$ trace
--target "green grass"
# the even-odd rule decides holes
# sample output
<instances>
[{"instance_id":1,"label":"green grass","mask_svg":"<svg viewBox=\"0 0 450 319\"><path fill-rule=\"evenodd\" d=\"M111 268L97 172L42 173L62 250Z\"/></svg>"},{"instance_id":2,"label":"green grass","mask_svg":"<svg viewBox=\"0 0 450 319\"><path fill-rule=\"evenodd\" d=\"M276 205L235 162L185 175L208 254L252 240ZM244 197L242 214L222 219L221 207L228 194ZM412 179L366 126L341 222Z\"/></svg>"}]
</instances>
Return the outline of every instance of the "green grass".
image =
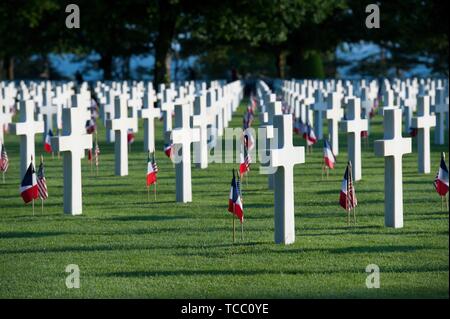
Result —
<instances>
[{"instance_id":1,"label":"green grass","mask_svg":"<svg viewBox=\"0 0 450 319\"><path fill-rule=\"evenodd\" d=\"M101 163L99 177L91 176L87 158L83 160L83 216L63 215L62 190L62 160L46 156L49 195L43 215L38 202L34 218L30 204L25 207L19 195L18 137L6 135L6 145L10 159L10 168L6 176L6 184L0 184L0 297L38 298L123 297L152 298L370 298L448 298L449 262L448 212L441 210L441 202L432 185L441 151L448 151L448 144L439 147L432 144L432 174L418 175L416 146L414 141L414 153L405 156L403 162L405 227L400 229L384 228L384 160L373 155L372 141L382 137L382 124L379 116L372 121L371 148L363 147L363 179L355 184L358 201L357 226L347 227L345 213L338 203L340 185L347 159L345 134L341 134L338 164L326 182L321 180L322 144L315 145L312 155L307 155L306 163L295 167L295 201L296 243L288 246L273 244L273 193L266 188L267 176L258 174L258 164L252 166L248 186L243 182L245 218L245 239L232 244L232 217L227 211L231 164L211 164L206 170L192 169L193 202L188 204L175 203L175 186L174 169L162 151L162 123L157 123L157 161L160 169L157 200L148 200L145 186L146 156L142 149L142 122L130 156L128 177L114 177L114 145L104 143L104 129L100 128ZM367 289L365 268L368 264L377 264L381 270L381 289ZM81 289L67 289L65 267L69 264L78 264L81 272ZM240 127L243 109L242 105L230 126ZM37 154L43 149L42 138L37 136ZM304 146L304 141L296 136L295 143Z\"/></svg>"}]
</instances>

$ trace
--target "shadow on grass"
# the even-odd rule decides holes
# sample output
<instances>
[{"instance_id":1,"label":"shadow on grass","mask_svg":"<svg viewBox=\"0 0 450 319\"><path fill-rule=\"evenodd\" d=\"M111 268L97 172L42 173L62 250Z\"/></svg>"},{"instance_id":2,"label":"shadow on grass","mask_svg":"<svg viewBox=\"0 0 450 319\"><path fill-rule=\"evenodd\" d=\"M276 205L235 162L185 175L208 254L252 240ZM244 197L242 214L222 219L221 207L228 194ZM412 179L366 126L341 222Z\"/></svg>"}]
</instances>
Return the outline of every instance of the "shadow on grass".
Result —
<instances>
[{"instance_id":1,"label":"shadow on grass","mask_svg":"<svg viewBox=\"0 0 450 319\"><path fill-rule=\"evenodd\" d=\"M47 237L65 235L69 233L63 232L0 232L0 238L3 239L7 239L28 238L36 238Z\"/></svg>"},{"instance_id":2,"label":"shadow on grass","mask_svg":"<svg viewBox=\"0 0 450 319\"><path fill-rule=\"evenodd\" d=\"M364 276L367 275L364 268L350 268L348 269L328 269L322 270L288 269L284 270L258 269L248 270L238 269L228 270L224 269L190 270L181 269L177 270L151 271L130 271L114 272L97 275L109 277L123 277L127 278L132 277L161 277L184 276L244 276L267 275L319 275L348 274L360 274ZM432 266L422 267L397 267L383 270L386 273L412 273L435 272L443 272L448 271L448 267L442 266Z\"/></svg>"},{"instance_id":3,"label":"shadow on grass","mask_svg":"<svg viewBox=\"0 0 450 319\"><path fill-rule=\"evenodd\" d=\"M181 216L159 215L133 215L131 216L127 215L125 216L115 216L103 218L101 218L101 220L110 221L167 221L181 219L186 219L190 217L186 216Z\"/></svg>"}]
</instances>

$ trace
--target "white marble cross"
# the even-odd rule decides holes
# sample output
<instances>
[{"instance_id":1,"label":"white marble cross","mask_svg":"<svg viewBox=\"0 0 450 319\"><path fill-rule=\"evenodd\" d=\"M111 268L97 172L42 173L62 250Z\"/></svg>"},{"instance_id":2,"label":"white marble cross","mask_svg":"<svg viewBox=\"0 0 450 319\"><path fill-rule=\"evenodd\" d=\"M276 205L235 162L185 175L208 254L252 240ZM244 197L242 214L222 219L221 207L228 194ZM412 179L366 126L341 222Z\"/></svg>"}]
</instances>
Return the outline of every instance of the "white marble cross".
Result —
<instances>
[{"instance_id":1,"label":"white marble cross","mask_svg":"<svg viewBox=\"0 0 450 319\"><path fill-rule=\"evenodd\" d=\"M293 146L293 132L292 117L289 113L284 115L276 115L273 120L274 130L274 138L277 143L277 149L270 149L270 161L269 168L274 170L274 183L275 181L274 194L275 234L275 243L291 244L295 242L294 198L294 165L305 162L305 156L304 147Z\"/></svg>"},{"instance_id":2,"label":"white marble cross","mask_svg":"<svg viewBox=\"0 0 450 319\"><path fill-rule=\"evenodd\" d=\"M446 95L444 89L437 89L435 99L434 111L436 115L436 126L434 138L434 143L442 146L445 142L445 115L449 113L449 108L448 99L446 102Z\"/></svg>"},{"instance_id":3,"label":"white marble cross","mask_svg":"<svg viewBox=\"0 0 450 319\"><path fill-rule=\"evenodd\" d=\"M412 153L412 145L411 138L403 138L401 126L402 124L402 109L395 107L388 107L384 109L384 140L375 140L374 145L375 155L385 157L385 226L390 227L399 228L403 227L403 189L402 166L402 158L404 154Z\"/></svg>"},{"instance_id":4,"label":"white marble cross","mask_svg":"<svg viewBox=\"0 0 450 319\"><path fill-rule=\"evenodd\" d=\"M203 169L208 167L208 128L209 122L207 114L206 101L206 95L202 94L195 95L194 104L194 115L192 118L193 126L199 129L200 138L198 142L193 142L194 158L194 162L196 166Z\"/></svg>"},{"instance_id":5,"label":"white marble cross","mask_svg":"<svg viewBox=\"0 0 450 319\"><path fill-rule=\"evenodd\" d=\"M56 124L57 127L58 107L56 104L53 104L51 96L49 92L44 92L43 97L43 104L39 109L40 114L43 116L44 124L44 132L48 132L50 128L51 130L55 129L53 124ZM56 119L54 122L54 118Z\"/></svg>"},{"instance_id":6,"label":"white marble cross","mask_svg":"<svg viewBox=\"0 0 450 319\"><path fill-rule=\"evenodd\" d=\"M191 128L190 121L190 115L192 112L192 106L187 103L185 104L179 104L175 105L175 127L171 130L172 139L174 146L174 155L176 178L176 201L185 203L192 201L191 163L191 144L200 140L200 128Z\"/></svg>"},{"instance_id":7,"label":"white marble cross","mask_svg":"<svg viewBox=\"0 0 450 319\"><path fill-rule=\"evenodd\" d=\"M84 110L77 107L72 107L63 109L63 127L61 136L56 136L52 138L52 146L56 152L63 152L64 187L64 213L74 215L78 215L82 214L82 186L81 163L81 159L84 155L85 149L92 149L92 134L81 133L84 128Z\"/></svg>"},{"instance_id":8,"label":"white marble cross","mask_svg":"<svg viewBox=\"0 0 450 319\"><path fill-rule=\"evenodd\" d=\"M9 126L11 133L20 136L20 173L21 179L25 174L28 167L30 158L33 157L33 161L35 158L35 134L42 133L44 132L44 122L41 120L35 120L34 112L35 110L35 102L31 100L20 101L20 117L19 122L15 123L10 123Z\"/></svg>"},{"instance_id":9,"label":"white marble cross","mask_svg":"<svg viewBox=\"0 0 450 319\"><path fill-rule=\"evenodd\" d=\"M413 118L411 123L412 127L418 129L417 135L418 151L418 167L419 173L424 173L426 174L430 173L430 128L436 126L436 119L435 115L430 115L430 96L424 95L426 96L419 96L417 101L418 107L417 117Z\"/></svg>"},{"instance_id":10,"label":"white marble cross","mask_svg":"<svg viewBox=\"0 0 450 319\"><path fill-rule=\"evenodd\" d=\"M276 101L276 94L270 94L268 101L267 110L267 124L265 125L266 129L265 132L266 136L266 140L265 147L268 151L270 148L270 144L271 140L274 136L273 129L273 123L275 115L282 115L282 105L281 101ZM268 188L273 190L275 186L274 178L274 174L268 174Z\"/></svg>"},{"instance_id":11,"label":"white marble cross","mask_svg":"<svg viewBox=\"0 0 450 319\"><path fill-rule=\"evenodd\" d=\"M384 109L386 108L398 106L395 104L394 97L394 93L392 90L388 89L387 88L383 95L383 104L379 109L379 113L380 115L384 115Z\"/></svg>"},{"instance_id":12,"label":"white marble cross","mask_svg":"<svg viewBox=\"0 0 450 319\"><path fill-rule=\"evenodd\" d=\"M326 111L326 117L328 120L328 130L330 137L330 142L334 155L337 156L339 152L338 124L341 120L343 115L343 110L341 107L340 97L338 93L334 92L328 94L327 99L328 104L328 108Z\"/></svg>"},{"instance_id":13,"label":"white marble cross","mask_svg":"<svg viewBox=\"0 0 450 319\"><path fill-rule=\"evenodd\" d=\"M327 104L325 100L324 102L323 94L321 89L317 89L314 93L314 101L315 101L313 106L314 114L314 128L316 132L316 136L319 141L323 138L323 112L327 110Z\"/></svg>"},{"instance_id":14,"label":"white marble cross","mask_svg":"<svg viewBox=\"0 0 450 319\"><path fill-rule=\"evenodd\" d=\"M107 120L106 125L108 129L112 129L115 133L115 175L120 176L124 176L128 175L128 142L127 140L128 130L131 129L135 131L137 124L137 119L132 117L128 117L128 110L126 96L122 94L119 98L118 95L115 99L115 117L111 120Z\"/></svg>"},{"instance_id":15,"label":"white marble cross","mask_svg":"<svg viewBox=\"0 0 450 319\"><path fill-rule=\"evenodd\" d=\"M405 99L403 101L403 110L405 118L405 133L409 133L411 128L411 123L413 115L414 110L415 112L417 102L417 98L413 88L411 86L407 86L406 89L405 95Z\"/></svg>"},{"instance_id":16,"label":"white marble cross","mask_svg":"<svg viewBox=\"0 0 450 319\"><path fill-rule=\"evenodd\" d=\"M145 92L143 99L143 107L138 113L139 117L143 118L144 134L144 151L154 152L155 148L155 131L154 118L160 118L161 114L161 109L153 107L156 100L154 94L150 92Z\"/></svg>"},{"instance_id":17,"label":"white marble cross","mask_svg":"<svg viewBox=\"0 0 450 319\"><path fill-rule=\"evenodd\" d=\"M368 130L368 119L361 119L360 113L361 113L360 99L355 97L348 99L347 113L346 115L347 119L341 122L342 129L347 133L348 157L352 164L352 175L355 181L359 181L362 177L361 160L361 132Z\"/></svg>"},{"instance_id":18,"label":"white marble cross","mask_svg":"<svg viewBox=\"0 0 450 319\"><path fill-rule=\"evenodd\" d=\"M165 133L171 131L172 129L172 116L174 109L173 94L172 89L168 88L169 89L165 89L162 93L161 105L161 109L163 116L163 128Z\"/></svg>"}]
</instances>

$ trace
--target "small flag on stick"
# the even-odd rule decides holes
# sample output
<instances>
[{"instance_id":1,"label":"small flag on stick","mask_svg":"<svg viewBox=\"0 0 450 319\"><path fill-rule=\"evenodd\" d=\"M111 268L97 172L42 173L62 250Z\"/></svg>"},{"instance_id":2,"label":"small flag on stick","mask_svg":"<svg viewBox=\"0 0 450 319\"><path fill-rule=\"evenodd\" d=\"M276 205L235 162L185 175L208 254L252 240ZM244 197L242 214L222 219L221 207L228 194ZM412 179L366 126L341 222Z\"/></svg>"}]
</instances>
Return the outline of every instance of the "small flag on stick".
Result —
<instances>
[{"instance_id":1,"label":"small flag on stick","mask_svg":"<svg viewBox=\"0 0 450 319\"><path fill-rule=\"evenodd\" d=\"M38 198L39 197L37 181L36 174L33 164L33 157L31 157L31 161L29 166L23 178L20 188L21 197L22 197L25 203L29 203L31 201L33 205L33 216L34 214L34 200Z\"/></svg>"},{"instance_id":2,"label":"small flag on stick","mask_svg":"<svg viewBox=\"0 0 450 319\"><path fill-rule=\"evenodd\" d=\"M354 221L356 224L356 214L355 209L357 205L357 200L353 183L351 172L351 162L349 161L347 165L343 180L341 184L340 199L340 205L348 212L347 219L348 225L350 221L350 212L353 211L354 217Z\"/></svg>"},{"instance_id":3,"label":"small flag on stick","mask_svg":"<svg viewBox=\"0 0 450 319\"><path fill-rule=\"evenodd\" d=\"M9 166L9 161L5 146L4 145L2 141L1 145L0 162L0 170L2 173L3 184L4 182L5 184L5 173L7 170Z\"/></svg>"},{"instance_id":4,"label":"small flag on stick","mask_svg":"<svg viewBox=\"0 0 450 319\"><path fill-rule=\"evenodd\" d=\"M446 199L447 194L449 190L449 174L447 166L445 162L445 153L443 152L442 151L441 156L440 166L433 183L436 191L441 197L441 208L443 211L443 203L445 200L448 210L448 203Z\"/></svg>"},{"instance_id":5,"label":"small flag on stick","mask_svg":"<svg viewBox=\"0 0 450 319\"><path fill-rule=\"evenodd\" d=\"M44 199L45 201L48 197L48 192L47 188L45 175L44 168L43 156L41 154L41 159L37 174L37 179L38 193L39 197L41 200L41 211L43 214Z\"/></svg>"},{"instance_id":6,"label":"small flag on stick","mask_svg":"<svg viewBox=\"0 0 450 319\"><path fill-rule=\"evenodd\" d=\"M244 218L243 205L239 188L238 189L238 184L236 180L234 168L233 170L233 176L231 184L230 191L228 207L228 212L232 213L234 215L233 218L233 242L235 242L235 227L234 216L236 216L240 221L242 224Z\"/></svg>"}]
</instances>

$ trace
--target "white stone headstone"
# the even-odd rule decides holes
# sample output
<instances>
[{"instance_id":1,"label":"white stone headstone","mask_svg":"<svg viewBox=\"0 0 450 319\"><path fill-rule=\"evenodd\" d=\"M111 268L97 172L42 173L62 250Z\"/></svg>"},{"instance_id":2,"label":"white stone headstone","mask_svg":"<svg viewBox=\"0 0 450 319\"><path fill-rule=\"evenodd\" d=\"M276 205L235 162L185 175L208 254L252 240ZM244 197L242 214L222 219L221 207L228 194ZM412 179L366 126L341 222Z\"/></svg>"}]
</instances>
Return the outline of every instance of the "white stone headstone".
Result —
<instances>
[{"instance_id":1,"label":"white stone headstone","mask_svg":"<svg viewBox=\"0 0 450 319\"><path fill-rule=\"evenodd\" d=\"M82 214L82 186L81 163L81 159L84 155L85 150L92 148L92 134L81 133L84 126L83 118L85 117L81 108L72 107L63 109L63 127L61 136L54 136L52 139L52 148L57 152L63 152L64 186L64 213L74 215L78 215Z\"/></svg>"},{"instance_id":2,"label":"white stone headstone","mask_svg":"<svg viewBox=\"0 0 450 319\"><path fill-rule=\"evenodd\" d=\"M276 115L273 122L274 130L274 138L277 143L277 149L270 149L270 160L269 169L275 170L274 177L274 181L275 185L274 190L275 238L275 243L291 244L295 242L294 198L294 166L305 162L305 156L304 147L293 146L293 133L292 116L288 114L284 115Z\"/></svg>"},{"instance_id":3,"label":"white stone headstone","mask_svg":"<svg viewBox=\"0 0 450 319\"><path fill-rule=\"evenodd\" d=\"M324 102L323 94L322 90L319 89L314 92L314 101L315 101L313 106L314 114L314 128L316 132L316 136L319 141L323 138L323 112L327 110L327 104L325 100Z\"/></svg>"},{"instance_id":4,"label":"white stone headstone","mask_svg":"<svg viewBox=\"0 0 450 319\"><path fill-rule=\"evenodd\" d=\"M436 126L434 140L435 144L442 145L445 143L445 121L446 113L448 116L449 111L449 107L448 98L446 101L446 95L444 89L437 89L436 92L434 111L436 115Z\"/></svg>"},{"instance_id":5,"label":"white stone headstone","mask_svg":"<svg viewBox=\"0 0 450 319\"><path fill-rule=\"evenodd\" d=\"M402 166L402 158L404 154L412 153L412 145L411 138L403 138L401 126L402 124L402 109L393 107L384 109L384 140L375 140L374 144L375 156L384 156L385 160L385 226L390 227L399 228L403 227L403 189Z\"/></svg>"},{"instance_id":6,"label":"white stone headstone","mask_svg":"<svg viewBox=\"0 0 450 319\"><path fill-rule=\"evenodd\" d=\"M9 126L11 133L20 136L20 173L21 179L25 174L29 164L30 158L33 157L33 162L35 158L35 135L44 132L44 122L41 120L35 120L35 101L30 100L20 102L20 117L19 122L15 123L10 123Z\"/></svg>"},{"instance_id":7,"label":"white stone headstone","mask_svg":"<svg viewBox=\"0 0 450 319\"><path fill-rule=\"evenodd\" d=\"M115 131L115 175L120 176L124 176L128 175L128 143L127 138L129 129L135 131L137 124L137 119L132 117L128 117L128 110L126 96L122 95L115 98L115 116L113 120L107 120L107 128Z\"/></svg>"},{"instance_id":8,"label":"white stone headstone","mask_svg":"<svg viewBox=\"0 0 450 319\"><path fill-rule=\"evenodd\" d=\"M430 173L430 128L436 126L436 119L435 115L430 115L430 96L418 96L418 108L417 117L413 118L411 123L412 127L418 130L417 134L418 152L418 167L419 173L423 173L427 174Z\"/></svg>"},{"instance_id":9,"label":"white stone headstone","mask_svg":"<svg viewBox=\"0 0 450 319\"><path fill-rule=\"evenodd\" d=\"M155 100L155 96L151 93L145 92L143 100L144 100L143 107L138 113L139 117L143 118L144 134L144 151L154 152L155 148L155 128L154 119L160 118L161 114L161 110L154 107Z\"/></svg>"},{"instance_id":10,"label":"white stone headstone","mask_svg":"<svg viewBox=\"0 0 450 319\"><path fill-rule=\"evenodd\" d=\"M349 99L347 109L346 120L341 122L342 129L347 133L348 157L352 164L352 175L355 181L359 181L362 177L361 158L361 132L368 130L368 119L361 119L360 113L361 113L360 99L355 97Z\"/></svg>"},{"instance_id":11,"label":"white stone headstone","mask_svg":"<svg viewBox=\"0 0 450 319\"><path fill-rule=\"evenodd\" d=\"M339 145L338 124L341 120L343 116L343 110L341 107L341 101L339 96L336 92L328 93L327 100L328 104L328 108L326 111L326 117L328 120L328 130L330 137L330 143L334 154L336 157L339 153Z\"/></svg>"},{"instance_id":12,"label":"white stone headstone","mask_svg":"<svg viewBox=\"0 0 450 319\"><path fill-rule=\"evenodd\" d=\"M190 115L192 112L191 105L186 103L187 104L181 104L175 105L175 126L172 130L172 140L174 145L176 181L176 201L185 203L192 201L191 163L191 143L200 141L200 132L199 128L191 128L190 121Z\"/></svg>"},{"instance_id":13,"label":"white stone headstone","mask_svg":"<svg viewBox=\"0 0 450 319\"><path fill-rule=\"evenodd\" d=\"M198 142L193 142L194 156L194 162L196 166L203 169L208 167L208 125L210 124L208 120L206 102L206 96L203 94L199 94L195 96L194 103L194 115L192 118L194 127L199 129L200 138Z\"/></svg>"}]
</instances>

